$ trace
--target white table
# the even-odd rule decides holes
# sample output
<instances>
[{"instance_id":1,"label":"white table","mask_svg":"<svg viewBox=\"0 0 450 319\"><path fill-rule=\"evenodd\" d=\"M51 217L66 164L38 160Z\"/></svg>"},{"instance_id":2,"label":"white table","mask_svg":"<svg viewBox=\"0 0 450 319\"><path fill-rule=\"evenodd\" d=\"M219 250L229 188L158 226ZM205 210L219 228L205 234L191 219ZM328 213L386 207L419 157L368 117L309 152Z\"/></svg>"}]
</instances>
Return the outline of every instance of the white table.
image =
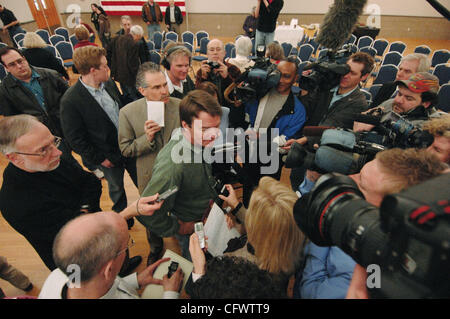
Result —
<instances>
[{"instance_id":1,"label":"white table","mask_svg":"<svg viewBox=\"0 0 450 319\"><path fill-rule=\"evenodd\" d=\"M291 44L295 47L297 46L298 42L300 42L302 38L304 33L304 29L300 26L292 27L289 25L281 25L276 28L275 33L274 39L280 43L286 42Z\"/></svg>"}]
</instances>

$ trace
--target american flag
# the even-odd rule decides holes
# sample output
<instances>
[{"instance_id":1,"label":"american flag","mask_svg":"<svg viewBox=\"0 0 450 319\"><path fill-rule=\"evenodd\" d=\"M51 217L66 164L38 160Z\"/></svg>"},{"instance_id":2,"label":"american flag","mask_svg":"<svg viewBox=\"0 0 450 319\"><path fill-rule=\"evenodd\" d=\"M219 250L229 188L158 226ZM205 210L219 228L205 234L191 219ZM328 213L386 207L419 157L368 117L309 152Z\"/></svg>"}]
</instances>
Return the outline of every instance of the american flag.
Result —
<instances>
[{"instance_id":1,"label":"american flag","mask_svg":"<svg viewBox=\"0 0 450 319\"><path fill-rule=\"evenodd\" d=\"M122 0L110 0L108 1L101 1L101 5L108 15L141 15L142 11L142 5L148 0L136 0L132 1ZM154 0L160 7L162 13L165 14L166 7L169 5L169 1L161 0ZM186 15L185 1L179 1L175 1L175 5L179 7L183 15Z\"/></svg>"}]
</instances>

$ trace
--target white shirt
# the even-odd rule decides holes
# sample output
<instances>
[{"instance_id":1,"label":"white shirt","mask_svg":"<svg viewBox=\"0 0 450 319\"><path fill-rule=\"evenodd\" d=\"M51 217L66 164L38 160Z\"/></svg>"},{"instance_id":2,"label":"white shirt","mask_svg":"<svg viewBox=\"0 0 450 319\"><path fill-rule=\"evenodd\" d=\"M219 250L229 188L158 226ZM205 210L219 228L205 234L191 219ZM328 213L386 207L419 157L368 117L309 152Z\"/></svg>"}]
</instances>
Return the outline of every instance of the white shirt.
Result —
<instances>
[{"instance_id":1,"label":"white shirt","mask_svg":"<svg viewBox=\"0 0 450 319\"><path fill-rule=\"evenodd\" d=\"M180 82L181 86L177 86L171 82L171 81L168 75L167 71L165 71L166 80L168 85L169 93L170 94L171 94L176 90L182 94L183 94L183 83L187 82L187 79L183 80Z\"/></svg>"},{"instance_id":2,"label":"white shirt","mask_svg":"<svg viewBox=\"0 0 450 319\"><path fill-rule=\"evenodd\" d=\"M123 278L117 276L112 286L105 295L98 299L140 299L138 292L139 286L137 279L137 273L133 273ZM44 283L40 293L37 299L62 299L62 295L63 287L69 282L69 278L59 269L57 267L49 276ZM162 299L174 299L178 298L179 294L178 292L169 291L165 291Z\"/></svg>"},{"instance_id":3,"label":"white shirt","mask_svg":"<svg viewBox=\"0 0 450 319\"><path fill-rule=\"evenodd\" d=\"M176 22L175 19L175 6L171 6L170 9L170 21L171 23L175 23Z\"/></svg>"}]
</instances>

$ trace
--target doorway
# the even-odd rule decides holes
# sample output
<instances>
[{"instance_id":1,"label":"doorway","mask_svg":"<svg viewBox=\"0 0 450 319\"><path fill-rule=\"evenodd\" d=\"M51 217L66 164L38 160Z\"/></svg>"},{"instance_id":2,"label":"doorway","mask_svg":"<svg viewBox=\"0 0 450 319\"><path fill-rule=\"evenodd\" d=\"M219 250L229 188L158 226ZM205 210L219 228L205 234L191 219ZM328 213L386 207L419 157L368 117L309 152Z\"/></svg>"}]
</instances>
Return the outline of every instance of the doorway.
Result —
<instances>
[{"instance_id":1,"label":"doorway","mask_svg":"<svg viewBox=\"0 0 450 319\"><path fill-rule=\"evenodd\" d=\"M29 7L39 29L43 29L47 30L51 35L55 29L61 25L59 15L54 4L54 0L27 0Z\"/></svg>"}]
</instances>

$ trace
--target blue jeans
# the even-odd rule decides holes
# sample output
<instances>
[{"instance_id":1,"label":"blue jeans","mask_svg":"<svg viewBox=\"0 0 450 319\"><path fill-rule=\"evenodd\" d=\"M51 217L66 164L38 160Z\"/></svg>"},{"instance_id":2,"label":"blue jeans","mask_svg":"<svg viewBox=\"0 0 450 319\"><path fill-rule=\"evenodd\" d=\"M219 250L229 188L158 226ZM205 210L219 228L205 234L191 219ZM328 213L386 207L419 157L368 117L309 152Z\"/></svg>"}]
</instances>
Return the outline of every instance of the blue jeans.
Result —
<instances>
[{"instance_id":1,"label":"blue jeans","mask_svg":"<svg viewBox=\"0 0 450 319\"><path fill-rule=\"evenodd\" d=\"M186 258L187 260L192 261L191 256L189 251L190 235L181 235L177 233L175 236L178 239L182 254L182 257Z\"/></svg>"},{"instance_id":2,"label":"blue jeans","mask_svg":"<svg viewBox=\"0 0 450 319\"><path fill-rule=\"evenodd\" d=\"M255 51L258 47L258 45L263 45L266 47L272 42L274 41L275 32L268 33L259 31L260 30L256 30L255 43Z\"/></svg>"},{"instance_id":3,"label":"blue jeans","mask_svg":"<svg viewBox=\"0 0 450 319\"><path fill-rule=\"evenodd\" d=\"M158 31L161 32L161 29L159 23L153 23L155 24L151 24L147 25L148 35L148 40L149 40L153 41L153 37L154 33Z\"/></svg>"},{"instance_id":4,"label":"blue jeans","mask_svg":"<svg viewBox=\"0 0 450 319\"><path fill-rule=\"evenodd\" d=\"M103 172L108 185L110 199L111 199L113 203L112 210L116 212L120 212L127 207L127 199L125 190L124 185L124 173L126 168L134 184L137 185L137 180L136 163L135 159L131 158L129 159L124 159L124 165L115 166L111 168L107 168L101 165L100 164L98 168Z\"/></svg>"}]
</instances>

